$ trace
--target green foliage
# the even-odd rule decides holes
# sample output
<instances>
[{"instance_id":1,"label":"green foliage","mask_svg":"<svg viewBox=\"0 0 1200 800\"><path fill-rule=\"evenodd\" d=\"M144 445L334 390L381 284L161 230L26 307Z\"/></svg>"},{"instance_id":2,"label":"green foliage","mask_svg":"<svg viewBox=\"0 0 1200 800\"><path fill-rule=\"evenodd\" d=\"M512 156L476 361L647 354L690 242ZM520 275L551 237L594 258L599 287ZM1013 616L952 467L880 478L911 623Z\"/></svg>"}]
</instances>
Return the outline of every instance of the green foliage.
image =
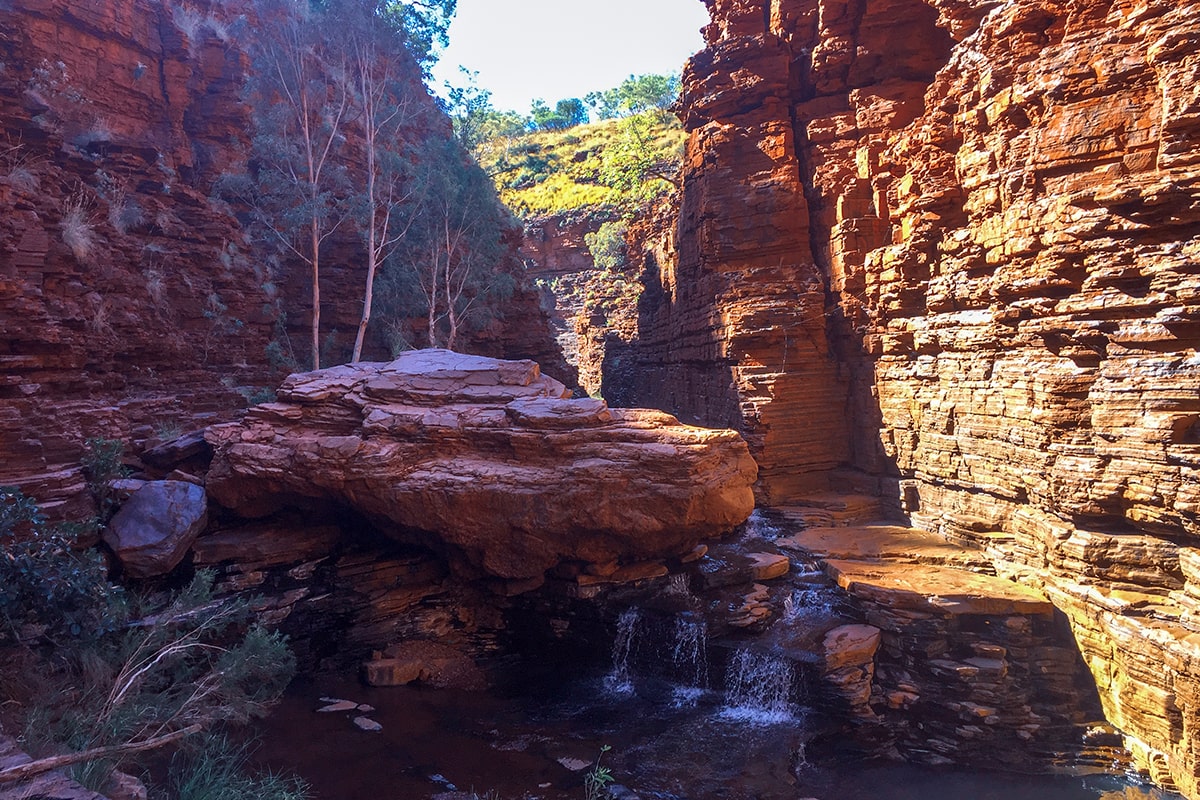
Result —
<instances>
[{"instance_id":1,"label":"green foliage","mask_svg":"<svg viewBox=\"0 0 1200 800\"><path fill-rule=\"evenodd\" d=\"M84 645L57 650L55 679L59 689L39 697L26 716L27 743L32 749L81 751L118 744L144 742L167 732L230 723L242 723L260 714L279 696L295 672L295 661L282 636L253 624L249 601L213 598L213 574L200 571L186 588L171 597L131 598L135 619Z\"/></svg>"},{"instance_id":2,"label":"green foliage","mask_svg":"<svg viewBox=\"0 0 1200 800\"><path fill-rule=\"evenodd\" d=\"M644 74L640 76L631 75L617 87L605 91L589 93L584 99L599 119L610 119L654 110L661 116L665 115L678 98L680 87L679 75Z\"/></svg>"},{"instance_id":3,"label":"green foliage","mask_svg":"<svg viewBox=\"0 0 1200 800\"><path fill-rule=\"evenodd\" d=\"M244 386L237 389L238 393L245 399L248 407L252 407L256 405L269 402L273 402L276 398L276 392L268 386L252 387L246 387Z\"/></svg>"},{"instance_id":4,"label":"green foliage","mask_svg":"<svg viewBox=\"0 0 1200 800\"><path fill-rule=\"evenodd\" d=\"M82 463L88 489L98 506L98 518L101 523L106 523L116 511L117 501L111 485L112 481L126 476L129 472L123 463L124 443L120 440L95 437L86 440Z\"/></svg>"},{"instance_id":5,"label":"green foliage","mask_svg":"<svg viewBox=\"0 0 1200 800\"><path fill-rule=\"evenodd\" d=\"M459 66L464 82L456 86L447 82L445 86L447 94L445 109L451 117L456 138L465 149L472 152L481 144L486 135L483 128L488 117L496 112L491 103L491 92L478 86L478 72Z\"/></svg>"},{"instance_id":6,"label":"green foliage","mask_svg":"<svg viewBox=\"0 0 1200 800\"><path fill-rule=\"evenodd\" d=\"M617 124L619 134L603 154L599 178L602 183L625 192L644 193L648 183L675 185L678 166L682 159L682 141L674 146L661 140L656 115L650 112L643 112L621 119Z\"/></svg>"},{"instance_id":7,"label":"green foliage","mask_svg":"<svg viewBox=\"0 0 1200 800\"><path fill-rule=\"evenodd\" d=\"M414 343L424 338L427 345L454 348L460 335L487 325L499 312L500 304L512 294L515 281L504 265L507 251L505 236L515 233L515 222L497 198L490 179L471 161L455 141L428 140L420 154L419 206L405 240L386 266L380 282L380 306L392 324L393 343ZM419 314L425 318L423 336L413 329L404 330L406 319Z\"/></svg>"},{"instance_id":8,"label":"green foliage","mask_svg":"<svg viewBox=\"0 0 1200 800\"><path fill-rule=\"evenodd\" d=\"M112 760L102 759L72 765L66 771L70 778L85 788L98 793L104 790L116 765Z\"/></svg>"},{"instance_id":9,"label":"green foliage","mask_svg":"<svg viewBox=\"0 0 1200 800\"><path fill-rule=\"evenodd\" d=\"M409 52L426 73L438 59L440 49L449 45L448 30L457 9L457 0L415 0L408 2L401 0L309 0L308 4L326 24L335 25L346 12L359 13L363 11L403 41Z\"/></svg>"},{"instance_id":10,"label":"green foliage","mask_svg":"<svg viewBox=\"0 0 1200 800\"><path fill-rule=\"evenodd\" d=\"M558 100L553 110L541 99L534 100L531 107L530 119L533 128L544 131L557 130L564 130L586 123L588 119L588 113L582 101L576 98Z\"/></svg>"},{"instance_id":11,"label":"green foliage","mask_svg":"<svg viewBox=\"0 0 1200 800\"><path fill-rule=\"evenodd\" d=\"M592 256L594 265L601 269L609 271L623 269L626 265L626 256L625 235L628 227L623 220L603 222L597 231L585 234L585 241Z\"/></svg>"},{"instance_id":12,"label":"green foliage","mask_svg":"<svg viewBox=\"0 0 1200 800\"><path fill-rule=\"evenodd\" d=\"M477 151L482 167L493 177L504 203L521 217L564 213L633 212L671 189L671 183L647 173L660 169L672 176L680 161L686 134L675 118L646 114L631 118L576 126L567 131L537 131L516 139L502 149ZM647 174L646 179L637 179L638 174Z\"/></svg>"},{"instance_id":13,"label":"green foliage","mask_svg":"<svg viewBox=\"0 0 1200 800\"><path fill-rule=\"evenodd\" d=\"M303 780L295 776L286 776L268 772L254 772L251 765L252 746L247 743L236 745L225 735L205 735L200 741L176 754L171 762L168 780L168 790L172 800L304 800L311 795L309 788Z\"/></svg>"},{"instance_id":14,"label":"green foliage","mask_svg":"<svg viewBox=\"0 0 1200 800\"><path fill-rule=\"evenodd\" d=\"M396 0L383 0L379 4L381 17L403 28L406 38L406 45L418 63L427 71L438 58L438 50L449 44L448 30L457 9L457 0L417 0L413 2L400 2Z\"/></svg>"},{"instance_id":15,"label":"green foliage","mask_svg":"<svg viewBox=\"0 0 1200 800\"><path fill-rule=\"evenodd\" d=\"M608 745L603 745L594 766L584 775L585 800L600 800L609 794L608 785L615 780L610 769L601 765L602 756L612 748Z\"/></svg>"},{"instance_id":16,"label":"green foliage","mask_svg":"<svg viewBox=\"0 0 1200 800\"><path fill-rule=\"evenodd\" d=\"M63 530L49 528L34 502L14 487L0 487L0 622L0 641L20 641L27 636L40 634L56 642L69 639L96 640L115 629L123 617L122 592L107 582L107 566L96 550L78 551L72 536Z\"/></svg>"},{"instance_id":17,"label":"green foliage","mask_svg":"<svg viewBox=\"0 0 1200 800\"><path fill-rule=\"evenodd\" d=\"M490 92L478 86L478 73L460 66L462 81L461 85L445 84L446 94L445 109L452 119L455 136L463 147L472 154L480 164L493 159L493 154L507 154L516 139L528 132L529 120L516 112L496 110L492 104Z\"/></svg>"},{"instance_id":18,"label":"green foliage","mask_svg":"<svg viewBox=\"0 0 1200 800\"><path fill-rule=\"evenodd\" d=\"M278 339L273 339L264 347L264 353L270 368L291 373L299 370L299 365L290 347L290 342L285 344Z\"/></svg>"}]
</instances>

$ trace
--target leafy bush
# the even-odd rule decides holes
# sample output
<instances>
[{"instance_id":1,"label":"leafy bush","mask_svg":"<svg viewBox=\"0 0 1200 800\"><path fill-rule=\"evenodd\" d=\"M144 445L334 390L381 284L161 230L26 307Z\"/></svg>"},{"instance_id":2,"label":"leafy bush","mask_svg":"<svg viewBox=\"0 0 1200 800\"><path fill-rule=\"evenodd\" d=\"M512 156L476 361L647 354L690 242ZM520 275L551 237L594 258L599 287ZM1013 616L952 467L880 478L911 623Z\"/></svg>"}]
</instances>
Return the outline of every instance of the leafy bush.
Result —
<instances>
[{"instance_id":1,"label":"leafy bush","mask_svg":"<svg viewBox=\"0 0 1200 800\"><path fill-rule=\"evenodd\" d=\"M213 573L201 571L181 592L169 597L130 598L131 620L99 640L55 649L55 660L47 662L60 689L37 696L26 715L26 747L36 754L66 750L74 754L79 764L121 756L110 748L150 749L216 726L243 723L261 714L278 698L295 672L295 660L282 636L253 623L249 600L213 597Z\"/></svg>"},{"instance_id":2,"label":"leafy bush","mask_svg":"<svg viewBox=\"0 0 1200 800\"><path fill-rule=\"evenodd\" d=\"M122 619L122 592L107 582L107 568L100 554L94 550L80 551L74 547L74 539L61 529L49 529L33 501L13 487L1 487L0 492L0 617L5 625L0 630L0 640L19 641L33 634L41 634L54 641L66 639L95 640L114 630Z\"/></svg>"},{"instance_id":3,"label":"leafy bush","mask_svg":"<svg viewBox=\"0 0 1200 800\"><path fill-rule=\"evenodd\" d=\"M82 461L88 489L98 506L100 523L107 523L117 509L117 500L111 485L113 481L125 476L128 472L123 463L124 443L119 440L94 437L85 441L86 450Z\"/></svg>"},{"instance_id":4,"label":"leafy bush","mask_svg":"<svg viewBox=\"0 0 1200 800\"><path fill-rule=\"evenodd\" d=\"M627 226L623 220L603 222L597 231L585 234L585 241L592 256L594 265L601 269L610 271L623 269L626 265L626 254L625 237Z\"/></svg>"}]
</instances>

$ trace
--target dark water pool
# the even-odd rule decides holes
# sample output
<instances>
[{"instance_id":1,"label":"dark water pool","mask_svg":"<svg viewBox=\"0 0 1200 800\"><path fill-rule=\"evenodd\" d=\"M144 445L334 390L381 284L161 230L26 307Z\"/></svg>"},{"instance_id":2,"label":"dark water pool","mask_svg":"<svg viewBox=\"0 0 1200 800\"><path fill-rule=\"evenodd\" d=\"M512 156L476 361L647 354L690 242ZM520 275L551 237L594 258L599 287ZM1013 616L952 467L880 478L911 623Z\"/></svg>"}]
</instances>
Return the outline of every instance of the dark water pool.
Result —
<instances>
[{"instance_id":1,"label":"dark water pool","mask_svg":"<svg viewBox=\"0 0 1200 800\"><path fill-rule=\"evenodd\" d=\"M645 800L802 800L1156 800L1177 797L1112 776L1062 777L938 770L824 757L819 764L810 763L805 743L811 736L803 708L763 718L723 707L719 693L681 692L668 684L645 683L633 691L617 692L598 678L568 682L548 693L493 694L419 688L370 689L348 679L303 679L292 686L282 704L258 728L262 743L258 756L264 766L295 771L308 780L322 800L422 800L453 791L487 793L505 799L580 800L584 797L582 762L592 762L606 745L612 748L602 756L617 781ZM379 732L362 732L352 720L362 712L315 713L323 696L349 699L376 707L367 716L383 726Z\"/></svg>"}]
</instances>

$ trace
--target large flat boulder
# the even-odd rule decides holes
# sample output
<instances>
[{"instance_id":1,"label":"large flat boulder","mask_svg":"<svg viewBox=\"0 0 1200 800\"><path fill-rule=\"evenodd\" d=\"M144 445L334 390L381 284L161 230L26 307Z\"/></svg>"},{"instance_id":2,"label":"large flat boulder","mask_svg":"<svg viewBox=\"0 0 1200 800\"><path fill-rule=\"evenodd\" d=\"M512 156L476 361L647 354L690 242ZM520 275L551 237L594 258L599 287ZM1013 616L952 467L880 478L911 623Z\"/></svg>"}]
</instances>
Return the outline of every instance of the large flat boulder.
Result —
<instances>
[{"instance_id":1,"label":"large flat boulder","mask_svg":"<svg viewBox=\"0 0 1200 800\"><path fill-rule=\"evenodd\" d=\"M431 545L478 572L509 580L536 579L561 561L630 563L687 554L702 539L721 535L746 519L752 509L756 466L744 442L736 432L687 426L662 411L610 409L598 399L571 400L562 384L542 374L534 361L505 361L438 350L408 352L392 362L350 365L290 376L279 390L277 402L256 406L240 423L212 426L205 435L216 451L207 486L211 499L246 517L265 515L295 502L319 500L354 508L397 536Z\"/></svg>"}]
</instances>

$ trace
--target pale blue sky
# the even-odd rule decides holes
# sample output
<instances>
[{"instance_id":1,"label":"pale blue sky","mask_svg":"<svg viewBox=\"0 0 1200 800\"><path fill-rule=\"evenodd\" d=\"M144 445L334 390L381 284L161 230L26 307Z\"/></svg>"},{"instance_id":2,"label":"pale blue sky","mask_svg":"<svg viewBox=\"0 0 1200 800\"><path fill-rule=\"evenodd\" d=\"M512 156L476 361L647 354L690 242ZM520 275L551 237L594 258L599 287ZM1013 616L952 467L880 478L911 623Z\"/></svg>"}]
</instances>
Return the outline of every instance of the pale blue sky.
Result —
<instances>
[{"instance_id":1,"label":"pale blue sky","mask_svg":"<svg viewBox=\"0 0 1200 800\"><path fill-rule=\"evenodd\" d=\"M612 88L631 74L679 72L685 60L704 45L699 29L709 21L703 0L459 0L457 15L450 29L450 45L433 69L433 88L441 94L444 80L460 85L459 64L479 72L478 85L491 91L494 107L528 113L532 99L541 97L552 106L559 98L582 97L590 91Z\"/></svg>"}]
</instances>

